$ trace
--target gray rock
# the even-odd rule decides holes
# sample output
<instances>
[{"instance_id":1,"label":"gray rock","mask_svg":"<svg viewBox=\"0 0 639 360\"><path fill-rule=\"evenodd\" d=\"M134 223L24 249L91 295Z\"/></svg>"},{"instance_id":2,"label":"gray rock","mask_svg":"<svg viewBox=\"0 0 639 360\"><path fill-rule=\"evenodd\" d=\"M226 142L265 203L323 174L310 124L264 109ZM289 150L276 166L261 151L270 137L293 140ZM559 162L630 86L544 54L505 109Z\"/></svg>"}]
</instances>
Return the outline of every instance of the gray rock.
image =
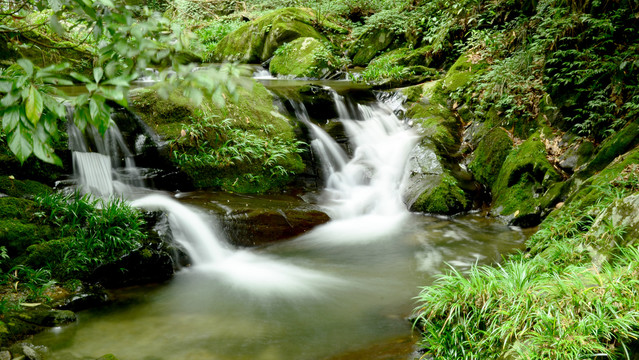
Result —
<instances>
[{"instance_id":1,"label":"gray rock","mask_svg":"<svg viewBox=\"0 0 639 360\"><path fill-rule=\"evenodd\" d=\"M0 360L11 360L11 356L10 352L5 350L6 351L0 351Z\"/></svg>"}]
</instances>

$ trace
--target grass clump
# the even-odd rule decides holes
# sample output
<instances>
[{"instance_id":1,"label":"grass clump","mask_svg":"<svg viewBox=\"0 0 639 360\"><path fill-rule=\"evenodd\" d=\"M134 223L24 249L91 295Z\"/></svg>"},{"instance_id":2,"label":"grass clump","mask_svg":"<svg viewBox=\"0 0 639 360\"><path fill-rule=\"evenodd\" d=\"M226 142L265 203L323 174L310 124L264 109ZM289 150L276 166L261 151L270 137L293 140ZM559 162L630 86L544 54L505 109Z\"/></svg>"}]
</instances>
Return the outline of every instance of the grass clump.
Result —
<instances>
[{"instance_id":1,"label":"grass clump","mask_svg":"<svg viewBox=\"0 0 639 360\"><path fill-rule=\"evenodd\" d=\"M599 202L588 205L575 201L556 211L542 223L539 231L528 240L529 252L512 255L500 266L477 266L465 273L454 270L438 279L433 286L425 287L419 295L416 324L424 334L422 346L430 357L446 359L520 359L579 359L597 357L628 360L639 335L639 312L636 307L639 300L639 250L635 239L625 237L625 230L599 214L619 200L638 194L639 179L622 174L619 178L598 189L604 193Z\"/></svg>"},{"instance_id":2,"label":"grass clump","mask_svg":"<svg viewBox=\"0 0 639 360\"><path fill-rule=\"evenodd\" d=\"M10 198L3 198L3 205L7 206L13 203L25 203L24 213L18 215L10 211L2 211L0 223L13 222L15 226L28 226L31 230L30 234L21 234L22 238L30 240L20 248L4 242L0 249L0 293L3 299L0 305L0 316L16 308L23 302L47 302L54 286L59 283L75 284L72 289L77 286L78 280L87 280L99 266L112 262L139 248L147 236L143 229L145 223L138 211L133 209L121 200L106 201L93 199L88 196L72 195L63 195L59 193L50 193L35 197L35 201Z\"/></svg>"}]
</instances>

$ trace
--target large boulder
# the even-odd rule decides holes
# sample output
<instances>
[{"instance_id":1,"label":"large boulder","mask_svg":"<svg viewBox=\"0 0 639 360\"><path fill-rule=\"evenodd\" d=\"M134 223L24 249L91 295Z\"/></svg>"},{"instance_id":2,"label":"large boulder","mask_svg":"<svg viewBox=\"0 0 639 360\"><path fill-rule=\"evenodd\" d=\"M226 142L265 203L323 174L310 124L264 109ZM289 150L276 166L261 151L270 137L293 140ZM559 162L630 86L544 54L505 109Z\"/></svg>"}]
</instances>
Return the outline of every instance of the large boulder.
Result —
<instances>
[{"instance_id":1,"label":"large boulder","mask_svg":"<svg viewBox=\"0 0 639 360\"><path fill-rule=\"evenodd\" d=\"M472 154L472 159L469 164L468 167L474 176L476 180L487 188L491 190L496 181L502 166L505 160L513 146L513 141L507 131L502 128L496 128L491 130L484 136L480 140L477 147Z\"/></svg>"},{"instance_id":2,"label":"large boulder","mask_svg":"<svg viewBox=\"0 0 639 360\"><path fill-rule=\"evenodd\" d=\"M294 175L302 172L305 166L299 154L300 148L294 130L296 124L290 119L282 115L274 104L273 95L261 84L253 82L252 88L238 87L238 100L234 102L229 101L224 108L219 108L206 99L200 107L195 106L177 89L166 99L161 97L155 88L142 89L132 92L132 108L167 144L167 151L161 153L187 176L188 182L176 183L169 190L186 190L194 188L214 188L243 193L259 193L282 188L292 180Z\"/></svg>"},{"instance_id":3,"label":"large boulder","mask_svg":"<svg viewBox=\"0 0 639 360\"><path fill-rule=\"evenodd\" d=\"M297 77L314 78L323 78L327 77L337 69L338 62L327 47L320 41L315 38L309 37L304 37L295 40L280 47L275 53L270 63L269 71L274 75L281 75Z\"/></svg>"},{"instance_id":4,"label":"large boulder","mask_svg":"<svg viewBox=\"0 0 639 360\"><path fill-rule=\"evenodd\" d=\"M381 52L389 48L398 40L391 30L381 27L370 29L362 34L353 44L348 51L354 65L359 66L365 66L376 56Z\"/></svg>"},{"instance_id":5,"label":"large boulder","mask_svg":"<svg viewBox=\"0 0 639 360\"><path fill-rule=\"evenodd\" d=\"M394 88L416 84L436 78L439 74L438 70L428 67L431 62L430 54L432 50L429 46L416 49L401 48L389 51L373 59L362 73L362 79L376 88Z\"/></svg>"},{"instance_id":6,"label":"large boulder","mask_svg":"<svg viewBox=\"0 0 639 360\"><path fill-rule=\"evenodd\" d=\"M496 216L501 216L508 220L511 224L526 227L539 224L542 216L542 209L541 204L542 200L549 190L557 188L550 186L562 180L562 177L548 160L545 146L541 140L539 134L535 134L511 151L504 161L492 189L492 208L491 213Z\"/></svg>"},{"instance_id":7,"label":"large boulder","mask_svg":"<svg viewBox=\"0 0 639 360\"><path fill-rule=\"evenodd\" d=\"M235 61L245 63L260 63L270 58L274 54L275 50L285 43L290 42L298 38L310 37L320 40L326 40L326 38L312 26L313 14L308 10L296 8L283 8L272 12L245 25L224 37L218 44L212 57L213 61Z\"/></svg>"}]
</instances>

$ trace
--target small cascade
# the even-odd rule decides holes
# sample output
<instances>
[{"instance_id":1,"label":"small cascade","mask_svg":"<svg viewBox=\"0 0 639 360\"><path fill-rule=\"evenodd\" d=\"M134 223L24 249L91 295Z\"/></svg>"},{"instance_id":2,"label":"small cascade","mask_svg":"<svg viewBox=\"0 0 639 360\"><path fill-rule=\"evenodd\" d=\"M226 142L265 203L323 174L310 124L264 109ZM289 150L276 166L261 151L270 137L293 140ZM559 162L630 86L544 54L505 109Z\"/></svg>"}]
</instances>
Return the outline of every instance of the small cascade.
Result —
<instances>
[{"instance_id":1,"label":"small cascade","mask_svg":"<svg viewBox=\"0 0 639 360\"><path fill-rule=\"evenodd\" d=\"M72 152L74 175L77 182L77 186L83 193L90 193L102 197L108 197L116 193L125 192L128 187L143 187L143 183L141 174L135 164L132 153L127 146L119 129L113 120L103 137L94 126L88 126L84 135L72 121L68 120L69 147ZM68 116L72 118L72 113Z\"/></svg>"},{"instance_id":2,"label":"small cascade","mask_svg":"<svg viewBox=\"0 0 639 360\"><path fill-rule=\"evenodd\" d=\"M353 149L353 156L349 159L342 147L317 125L311 123L302 105L294 105L298 119L309 126L311 135L315 138L312 141L313 150L320 159L326 182L324 194L326 208L334 219L349 219L367 215L386 216L395 216L408 212L402 200L401 190L405 177L405 166L410 152L417 143L418 137L400 121L390 108L381 103L369 105L353 104L334 92L335 105L339 116L338 120L343 124Z\"/></svg>"},{"instance_id":3,"label":"small cascade","mask_svg":"<svg viewBox=\"0 0 639 360\"><path fill-rule=\"evenodd\" d=\"M150 195L143 198L136 200L131 203L132 206L154 211L159 210L164 212L168 215L169 223L175 241L185 249L191 258L193 265L197 266L216 262L226 258L230 254L231 250L225 246L219 235L215 233L211 225L211 220L206 218L202 215L170 198L162 195Z\"/></svg>"}]
</instances>

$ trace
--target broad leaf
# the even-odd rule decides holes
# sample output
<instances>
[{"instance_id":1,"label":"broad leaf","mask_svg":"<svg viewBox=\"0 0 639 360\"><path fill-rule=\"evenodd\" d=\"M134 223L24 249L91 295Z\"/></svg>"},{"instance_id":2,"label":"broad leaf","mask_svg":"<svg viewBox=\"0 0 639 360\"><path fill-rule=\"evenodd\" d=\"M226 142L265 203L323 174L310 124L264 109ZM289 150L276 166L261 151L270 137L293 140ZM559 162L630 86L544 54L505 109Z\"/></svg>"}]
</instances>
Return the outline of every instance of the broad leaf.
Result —
<instances>
[{"instance_id":1,"label":"broad leaf","mask_svg":"<svg viewBox=\"0 0 639 360\"><path fill-rule=\"evenodd\" d=\"M18 60L17 61L18 65L24 69L28 77L31 77L33 74L33 64L28 60L23 58Z\"/></svg>"},{"instance_id":2,"label":"broad leaf","mask_svg":"<svg viewBox=\"0 0 639 360\"><path fill-rule=\"evenodd\" d=\"M64 28L60 23L58 18L56 15L52 15L49 19L49 24L50 26L56 34L62 37L66 35L66 32Z\"/></svg>"},{"instance_id":3,"label":"broad leaf","mask_svg":"<svg viewBox=\"0 0 639 360\"><path fill-rule=\"evenodd\" d=\"M35 86L31 85L28 96L26 100L25 107L25 112L27 117L33 124L37 124L42 114L43 108L43 100L41 95Z\"/></svg>"},{"instance_id":4,"label":"broad leaf","mask_svg":"<svg viewBox=\"0 0 639 360\"><path fill-rule=\"evenodd\" d=\"M81 74L75 72L71 72L70 75L71 76L77 80L86 83L91 83L91 80L85 76Z\"/></svg>"},{"instance_id":5,"label":"broad leaf","mask_svg":"<svg viewBox=\"0 0 639 360\"><path fill-rule=\"evenodd\" d=\"M93 71L94 79L96 83L99 83L102 78L104 74L104 72L102 68L101 67L97 67L93 69Z\"/></svg>"},{"instance_id":6,"label":"broad leaf","mask_svg":"<svg viewBox=\"0 0 639 360\"><path fill-rule=\"evenodd\" d=\"M9 133L15 129L18 124L20 120L20 109L18 106L14 106L5 111L3 118L3 128L5 133Z\"/></svg>"},{"instance_id":7,"label":"broad leaf","mask_svg":"<svg viewBox=\"0 0 639 360\"><path fill-rule=\"evenodd\" d=\"M32 144L31 133L22 125L19 123L14 131L8 134L8 144L10 149L22 164L30 156L33 150Z\"/></svg>"},{"instance_id":8,"label":"broad leaf","mask_svg":"<svg viewBox=\"0 0 639 360\"><path fill-rule=\"evenodd\" d=\"M20 98L20 95L18 91L12 91L14 92L7 93L1 101L0 99L0 105L4 106L5 107L9 107L16 103Z\"/></svg>"},{"instance_id":9,"label":"broad leaf","mask_svg":"<svg viewBox=\"0 0 639 360\"><path fill-rule=\"evenodd\" d=\"M63 166L61 159L56 155L53 148L48 144L39 140L40 139L35 138L33 140L33 154L41 160L48 163L53 164L60 166Z\"/></svg>"}]
</instances>

